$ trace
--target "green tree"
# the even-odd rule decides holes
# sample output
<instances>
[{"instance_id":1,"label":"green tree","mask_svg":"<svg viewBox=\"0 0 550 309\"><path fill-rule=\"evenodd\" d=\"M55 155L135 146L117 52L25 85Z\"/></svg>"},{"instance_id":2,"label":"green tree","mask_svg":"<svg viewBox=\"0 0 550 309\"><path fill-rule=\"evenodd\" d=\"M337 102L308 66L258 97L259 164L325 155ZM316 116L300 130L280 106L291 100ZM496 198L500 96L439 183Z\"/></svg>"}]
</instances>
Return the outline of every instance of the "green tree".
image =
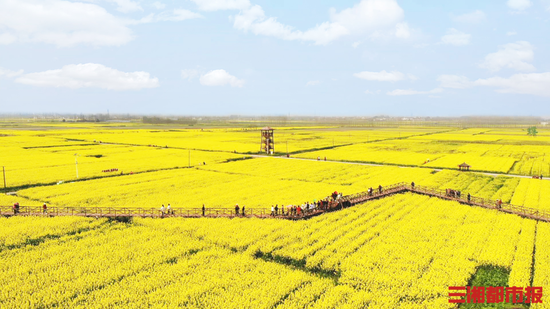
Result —
<instances>
[{"instance_id":1,"label":"green tree","mask_svg":"<svg viewBox=\"0 0 550 309\"><path fill-rule=\"evenodd\" d=\"M532 136L536 136L538 132L536 127L532 126L534 127L530 127L526 130L528 130L528 135Z\"/></svg>"}]
</instances>

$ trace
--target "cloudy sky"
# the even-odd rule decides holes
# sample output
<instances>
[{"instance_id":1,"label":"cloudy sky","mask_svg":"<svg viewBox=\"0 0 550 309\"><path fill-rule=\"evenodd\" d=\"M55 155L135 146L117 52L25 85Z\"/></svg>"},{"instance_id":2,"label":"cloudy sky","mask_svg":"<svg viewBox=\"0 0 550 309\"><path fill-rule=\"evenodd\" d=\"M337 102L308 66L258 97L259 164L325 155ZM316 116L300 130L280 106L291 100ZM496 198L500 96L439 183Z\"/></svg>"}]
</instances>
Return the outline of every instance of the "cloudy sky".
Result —
<instances>
[{"instance_id":1,"label":"cloudy sky","mask_svg":"<svg viewBox=\"0 0 550 309\"><path fill-rule=\"evenodd\" d=\"M550 0L451 1L339 0L179 0L0 0L0 112L129 113L204 115L366 115L385 114L405 116L515 115L550 116Z\"/></svg>"}]
</instances>

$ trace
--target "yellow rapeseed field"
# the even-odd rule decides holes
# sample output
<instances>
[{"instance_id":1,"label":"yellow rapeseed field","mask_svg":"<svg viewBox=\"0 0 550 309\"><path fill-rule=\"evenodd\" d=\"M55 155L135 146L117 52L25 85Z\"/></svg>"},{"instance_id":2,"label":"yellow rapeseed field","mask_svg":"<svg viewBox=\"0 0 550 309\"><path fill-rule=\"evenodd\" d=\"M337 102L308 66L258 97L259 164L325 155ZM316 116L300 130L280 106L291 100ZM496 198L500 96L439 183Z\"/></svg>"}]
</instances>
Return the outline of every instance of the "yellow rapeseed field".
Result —
<instances>
[{"instance_id":1,"label":"yellow rapeseed field","mask_svg":"<svg viewBox=\"0 0 550 309\"><path fill-rule=\"evenodd\" d=\"M134 219L125 223L114 220L71 217L0 217L0 308L177 308L457 308L448 302L448 286L466 286L485 267L497 268L509 286L540 286L550 290L550 224L513 215L414 194L399 194L301 221L244 218L156 219ZM5 166L7 195L0 195L0 205L60 206L125 208L136 207L155 209L168 202L176 209L245 206L256 211L269 209L273 205L301 204L323 198L335 191L350 194L402 182L444 189L450 188L475 196L550 211L550 182L545 179L550 171L545 155L550 152L550 133L543 128L537 137L529 137L520 129L393 127L384 129L353 127L323 126L275 128L276 154L270 158L259 153L260 139L258 127L210 128L198 129L165 125L32 123L0 125L0 166ZM456 166L464 161L472 166L473 172L456 171ZM544 180L514 177L505 174L544 175ZM531 308L550 308L546 301Z\"/></svg>"},{"instance_id":2,"label":"yellow rapeseed field","mask_svg":"<svg viewBox=\"0 0 550 309\"><path fill-rule=\"evenodd\" d=\"M292 222L276 220L246 219L136 219L133 224L115 223L96 219L46 218L5 218L0 228L0 240L7 243L0 252L0 306L10 308L24 307L97 308L120 306L132 308L148 307L235 308L321 308L334 307L355 308L367 306L371 308L455 308L447 302L448 285L466 285L479 266L486 265L498 266L510 271L510 283L526 287L531 280L546 289L550 287L550 274L547 270L550 225L505 214L422 196L403 194L304 221ZM13 239L13 227L16 234L25 233L21 238ZM532 252L535 245L537 255L533 266Z\"/></svg>"}]
</instances>

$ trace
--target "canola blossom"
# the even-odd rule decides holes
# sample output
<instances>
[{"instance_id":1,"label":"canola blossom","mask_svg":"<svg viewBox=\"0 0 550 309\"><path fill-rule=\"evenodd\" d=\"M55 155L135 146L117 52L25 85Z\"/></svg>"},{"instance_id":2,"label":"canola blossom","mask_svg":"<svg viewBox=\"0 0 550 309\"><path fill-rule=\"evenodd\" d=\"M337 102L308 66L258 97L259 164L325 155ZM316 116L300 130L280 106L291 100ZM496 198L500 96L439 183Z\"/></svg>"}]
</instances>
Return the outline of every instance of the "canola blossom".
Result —
<instances>
[{"instance_id":1,"label":"canola blossom","mask_svg":"<svg viewBox=\"0 0 550 309\"><path fill-rule=\"evenodd\" d=\"M136 219L131 223L120 223L103 220L76 218L18 218L3 219L0 238L6 242L10 231L25 219L35 220L16 231L27 231L22 239L42 239L37 243L4 247L0 252L0 307L18 307L101 308L119 306L137 308L145 305L156 308L182 306L194 308L325 308L329 307L416 308L455 308L447 300L448 285L466 285L479 266L486 265L498 266L510 271L510 284L524 285L532 280L534 285L550 288L550 273L548 267L550 224L434 198L405 193L302 221L291 222L272 219ZM544 302L534 308L548 308ZM531 265L534 245L536 257ZM10 240L17 245L22 240Z\"/></svg>"}]
</instances>

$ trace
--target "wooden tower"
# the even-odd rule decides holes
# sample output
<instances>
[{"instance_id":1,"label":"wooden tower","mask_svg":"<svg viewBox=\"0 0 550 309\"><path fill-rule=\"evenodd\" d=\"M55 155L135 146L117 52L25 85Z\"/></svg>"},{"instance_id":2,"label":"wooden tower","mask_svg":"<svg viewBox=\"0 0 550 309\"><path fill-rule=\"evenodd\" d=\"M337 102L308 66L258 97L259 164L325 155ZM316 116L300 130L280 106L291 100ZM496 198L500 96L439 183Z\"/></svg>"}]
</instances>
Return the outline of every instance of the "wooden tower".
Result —
<instances>
[{"instance_id":1,"label":"wooden tower","mask_svg":"<svg viewBox=\"0 0 550 309\"><path fill-rule=\"evenodd\" d=\"M269 155L269 154L273 154L274 150L274 129L269 127L265 127L261 129L261 152L264 152Z\"/></svg>"}]
</instances>

